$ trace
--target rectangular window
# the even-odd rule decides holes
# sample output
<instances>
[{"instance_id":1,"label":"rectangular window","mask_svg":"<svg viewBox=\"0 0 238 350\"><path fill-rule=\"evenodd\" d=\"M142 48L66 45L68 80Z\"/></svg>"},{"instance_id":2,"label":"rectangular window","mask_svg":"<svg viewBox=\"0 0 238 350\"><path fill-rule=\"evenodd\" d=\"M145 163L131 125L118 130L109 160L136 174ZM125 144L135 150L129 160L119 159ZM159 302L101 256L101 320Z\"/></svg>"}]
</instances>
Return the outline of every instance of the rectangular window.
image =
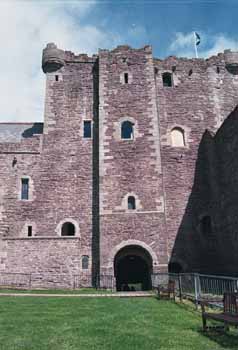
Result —
<instances>
[{"instance_id":1,"label":"rectangular window","mask_svg":"<svg viewBox=\"0 0 238 350\"><path fill-rule=\"evenodd\" d=\"M32 235L32 226L28 226L28 237L31 237Z\"/></svg>"},{"instance_id":2,"label":"rectangular window","mask_svg":"<svg viewBox=\"0 0 238 350\"><path fill-rule=\"evenodd\" d=\"M57 75L55 75L55 81L59 81L59 76Z\"/></svg>"},{"instance_id":3,"label":"rectangular window","mask_svg":"<svg viewBox=\"0 0 238 350\"><path fill-rule=\"evenodd\" d=\"M128 84L128 73L125 73L124 76L124 80L125 84Z\"/></svg>"},{"instance_id":4,"label":"rectangular window","mask_svg":"<svg viewBox=\"0 0 238 350\"><path fill-rule=\"evenodd\" d=\"M21 199L24 200L28 200L29 198L29 179L23 178L22 177L21 184Z\"/></svg>"},{"instance_id":5,"label":"rectangular window","mask_svg":"<svg viewBox=\"0 0 238 350\"><path fill-rule=\"evenodd\" d=\"M84 138L91 138L92 136L92 134L91 121L84 121Z\"/></svg>"}]
</instances>

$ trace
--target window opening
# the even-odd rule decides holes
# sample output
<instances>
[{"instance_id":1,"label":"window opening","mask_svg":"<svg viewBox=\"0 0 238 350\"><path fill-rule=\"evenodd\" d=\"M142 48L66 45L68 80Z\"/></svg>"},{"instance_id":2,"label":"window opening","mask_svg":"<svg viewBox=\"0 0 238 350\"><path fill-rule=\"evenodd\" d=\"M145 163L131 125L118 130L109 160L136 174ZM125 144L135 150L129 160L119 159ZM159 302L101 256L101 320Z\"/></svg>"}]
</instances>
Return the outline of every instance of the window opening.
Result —
<instances>
[{"instance_id":1,"label":"window opening","mask_svg":"<svg viewBox=\"0 0 238 350\"><path fill-rule=\"evenodd\" d=\"M31 237L32 235L32 226L28 226L28 237Z\"/></svg>"},{"instance_id":2,"label":"window opening","mask_svg":"<svg viewBox=\"0 0 238 350\"><path fill-rule=\"evenodd\" d=\"M89 265L89 257L85 255L85 256L82 257L82 269L84 270L88 269Z\"/></svg>"},{"instance_id":3,"label":"window opening","mask_svg":"<svg viewBox=\"0 0 238 350\"><path fill-rule=\"evenodd\" d=\"M74 224L73 224L69 222L65 222L62 226L61 233L62 236L74 236L75 234L75 228Z\"/></svg>"},{"instance_id":4,"label":"window opening","mask_svg":"<svg viewBox=\"0 0 238 350\"><path fill-rule=\"evenodd\" d=\"M209 216L204 216L201 221L201 230L204 235L208 235L212 233L212 228L211 217Z\"/></svg>"},{"instance_id":5,"label":"window opening","mask_svg":"<svg viewBox=\"0 0 238 350\"><path fill-rule=\"evenodd\" d=\"M29 198L29 179L23 178L22 177L21 184L21 199L24 200L28 200Z\"/></svg>"},{"instance_id":6,"label":"window opening","mask_svg":"<svg viewBox=\"0 0 238 350\"><path fill-rule=\"evenodd\" d=\"M166 87L172 87L172 74L168 72L164 73L163 73L162 77L163 81L163 86Z\"/></svg>"},{"instance_id":7,"label":"window opening","mask_svg":"<svg viewBox=\"0 0 238 350\"><path fill-rule=\"evenodd\" d=\"M180 128L174 128L171 132L172 146L175 147L185 147L185 143L184 130Z\"/></svg>"},{"instance_id":8,"label":"window opening","mask_svg":"<svg viewBox=\"0 0 238 350\"><path fill-rule=\"evenodd\" d=\"M124 121L121 126L121 138L124 139L133 139L134 137L134 133L133 129L134 125L132 122L128 121Z\"/></svg>"},{"instance_id":9,"label":"window opening","mask_svg":"<svg viewBox=\"0 0 238 350\"><path fill-rule=\"evenodd\" d=\"M84 138L91 138L92 136L92 134L91 121L84 121Z\"/></svg>"},{"instance_id":10,"label":"window opening","mask_svg":"<svg viewBox=\"0 0 238 350\"><path fill-rule=\"evenodd\" d=\"M136 205L135 198L136 197L130 196L128 198L128 209L131 210L135 210L136 209Z\"/></svg>"}]
</instances>

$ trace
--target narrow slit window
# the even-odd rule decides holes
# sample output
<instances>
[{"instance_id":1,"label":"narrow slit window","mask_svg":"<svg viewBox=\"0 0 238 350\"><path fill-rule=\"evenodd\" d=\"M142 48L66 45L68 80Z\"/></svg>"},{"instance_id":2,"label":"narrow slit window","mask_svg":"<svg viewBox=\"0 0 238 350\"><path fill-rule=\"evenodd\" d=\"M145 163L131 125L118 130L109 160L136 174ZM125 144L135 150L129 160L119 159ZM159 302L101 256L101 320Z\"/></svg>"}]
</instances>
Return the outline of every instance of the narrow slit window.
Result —
<instances>
[{"instance_id":1,"label":"narrow slit window","mask_svg":"<svg viewBox=\"0 0 238 350\"><path fill-rule=\"evenodd\" d=\"M59 76L57 75L55 75L55 81L59 82L57 81L59 81Z\"/></svg>"},{"instance_id":2,"label":"narrow slit window","mask_svg":"<svg viewBox=\"0 0 238 350\"><path fill-rule=\"evenodd\" d=\"M128 209L131 210L135 210L136 208L136 204L135 197L131 196L129 196L128 199Z\"/></svg>"},{"instance_id":3,"label":"narrow slit window","mask_svg":"<svg viewBox=\"0 0 238 350\"><path fill-rule=\"evenodd\" d=\"M32 237L32 226L28 226L28 237Z\"/></svg>"},{"instance_id":4,"label":"narrow slit window","mask_svg":"<svg viewBox=\"0 0 238 350\"><path fill-rule=\"evenodd\" d=\"M85 256L82 257L82 268L83 270L87 270L89 266L89 257L85 255Z\"/></svg>"},{"instance_id":5,"label":"narrow slit window","mask_svg":"<svg viewBox=\"0 0 238 350\"><path fill-rule=\"evenodd\" d=\"M91 121L84 121L84 138L91 138L92 136L92 132Z\"/></svg>"},{"instance_id":6,"label":"narrow slit window","mask_svg":"<svg viewBox=\"0 0 238 350\"><path fill-rule=\"evenodd\" d=\"M121 126L121 138L124 139L133 139L134 137L134 124L132 122L128 121L124 121Z\"/></svg>"},{"instance_id":7,"label":"narrow slit window","mask_svg":"<svg viewBox=\"0 0 238 350\"><path fill-rule=\"evenodd\" d=\"M22 177L21 184L21 199L24 200L28 200L29 198L29 179L23 178Z\"/></svg>"},{"instance_id":8,"label":"narrow slit window","mask_svg":"<svg viewBox=\"0 0 238 350\"><path fill-rule=\"evenodd\" d=\"M128 84L128 73L124 73L124 83L127 84Z\"/></svg>"}]
</instances>

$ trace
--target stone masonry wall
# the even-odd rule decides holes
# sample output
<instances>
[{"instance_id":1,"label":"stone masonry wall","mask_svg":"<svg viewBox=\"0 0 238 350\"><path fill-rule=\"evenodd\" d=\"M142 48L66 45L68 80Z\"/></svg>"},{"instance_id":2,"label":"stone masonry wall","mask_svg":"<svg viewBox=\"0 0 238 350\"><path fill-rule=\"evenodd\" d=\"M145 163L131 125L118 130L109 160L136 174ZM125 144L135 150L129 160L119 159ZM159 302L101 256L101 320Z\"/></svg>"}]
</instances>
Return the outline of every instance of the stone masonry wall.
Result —
<instances>
[{"instance_id":1,"label":"stone masonry wall","mask_svg":"<svg viewBox=\"0 0 238 350\"><path fill-rule=\"evenodd\" d=\"M211 264L212 257L205 259L206 252L210 243L205 245L201 236L200 221L203 215L211 215L215 208L213 208L210 200L211 196L219 198L219 190L216 184L216 178L209 179L202 175L209 172L210 162L201 162L202 158L207 157L207 153L212 152L212 146L203 151L204 144L203 135L206 129L214 133L237 104L238 92L238 79L236 74L232 74L227 68L227 59L225 54L220 54L207 60L199 59L182 59L170 57L163 61L155 60L156 77L161 141L161 149L164 185L166 196L165 206L168 241L168 252L171 262L178 262L185 271L209 271ZM171 131L175 126L184 129L185 147L172 147ZM163 87L162 76L163 72L171 72L173 81L173 87ZM196 188L199 181L199 189ZM203 178L202 182L198 179Z\"/></svg>"},{"instance_id":2,"label":"stone masonry wall","mask_svg":"<svg viewBox=\"0 0 238 350\"><path fill-rule=\"evenodd\" d=\"M166 271L169 263L179 263L184 271L192 271L216 273L233 271L237 247L236 232L237 221L236 188L236 128L237 111L232 112L237 105L238 97L238 54L227 51L206 60L169 57L164 60L154 59L149 45L139 50L122 45L113 50L100 50L98 56L76 55L71 52L60 50L53 44L49 44L43 54L43 69L46 74L46 92L44 130L43 134L32 134L28 131L17 141L0 141L0 272L31 273L35 287L42 285L43 281L50 286L73 286L75 282L74 275L81 276L87 286L93 270L94 282L98 272L114 274L114 259L119 250L128 245L139 246L146 250L152 258L152 272ZM134 128L133 139L121 140L121 123L126 120L132 121ZM65 221L73 221L77 234L72 238L61 238L61 227ZM174 127L184 131L184 147L172 146L171 132ZM207 215L211 216L213 231L211 236L205 237L201 231L201 218ZM21 177L28 177L30 185L30 200L20 200ZM91 120L93 127L93 138L83 138L83 120ZM172 87L163 86L162 75L165 71L172 74ZM127 199L130 195L136 198L136 210L128 210ZM89 269L83 273L81 260L83 255L89 256ZM27 228L32 225L33 237L27 237Z\"/></svg>"},{"instance_id":3,"label":"stone masonry wall","mask_svg":"<svg viewBox=\"0 0 238 350\"><path fill-rule=\"evenodd\" d=\"M99 100L100 104L99 117L100 167L100 240L101 272L113 273L113 257L109 257L111 252L117 253L117 247L121 247L128 245L128 241L136 241L136 245L140 246L144 244L154 252L157 258L153 263L153 272L167 270L167 245L164 212L164 198L159 143L159 133L154 73L151 47L146 47L136 51L124 45L110 52L106 50L99 52ZM130 120L134 125L134 137L130 140L121 138L121 123L125 120ZM127 195L133 195L136 199L136 210L132 211L127 209ZM128 84L122 82L124 73L128 73Z\"/></svg>"}]
</instances>

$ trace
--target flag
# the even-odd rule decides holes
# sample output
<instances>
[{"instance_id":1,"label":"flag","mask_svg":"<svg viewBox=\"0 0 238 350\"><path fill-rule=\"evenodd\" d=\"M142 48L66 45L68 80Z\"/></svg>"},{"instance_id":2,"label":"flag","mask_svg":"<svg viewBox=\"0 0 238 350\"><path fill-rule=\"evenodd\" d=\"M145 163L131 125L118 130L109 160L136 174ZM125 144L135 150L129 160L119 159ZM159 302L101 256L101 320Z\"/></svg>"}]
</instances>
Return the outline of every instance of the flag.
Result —
<instances>
[{"instance_id":1,"label":"flag","mask_svg":"<svg viewBox=\"0 0 238 350\"><path fill-rule=\"evenodd\" d=\"M197 47L199 45L201 40L200 41L200 37L198 33L196 32L195 31L196 45Z\"/></svg>"}]
</instances>

